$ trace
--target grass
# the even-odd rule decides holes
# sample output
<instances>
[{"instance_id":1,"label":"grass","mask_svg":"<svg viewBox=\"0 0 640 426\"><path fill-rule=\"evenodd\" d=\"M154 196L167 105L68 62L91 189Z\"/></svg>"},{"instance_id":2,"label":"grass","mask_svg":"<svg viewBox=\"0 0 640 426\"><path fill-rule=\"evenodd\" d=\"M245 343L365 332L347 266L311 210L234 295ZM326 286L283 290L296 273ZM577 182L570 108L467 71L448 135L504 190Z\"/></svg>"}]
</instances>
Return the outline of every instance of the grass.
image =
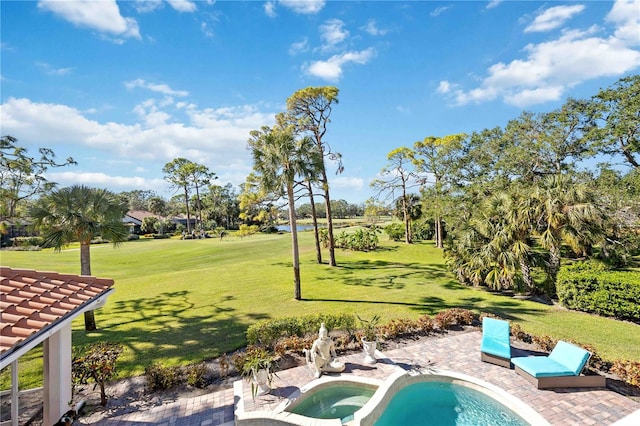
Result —
<instances>
[{"instance_id":1,"label":"grass","mask_svg":"<svg viewBox=\"0 0 640 426\"><path fill-rule=\"evenodd\" d=\"M459 285L445 267L441 252L427 242L412 245L383 241L378 251L367 253L336 250L338 267L316 264L311 231L300 234L301 254L302 301L294 301L289 234L256 235L242 239L231 236L224 239L186 240L142 240L128 242L115 249L110 245L91 246L92 275L114 279L116 290L102 309L96 311L97 332L84 332L82 316L73 323L73 345L80 346L101 340L123 343L125 350L118 364L120 377L139 375L150 362L160 362L166 365L186 364L216 357L245 345L245 332L248 326L260 319L325 312L350 312L365 316L380 314L383 322L393 318L434 314L443 309L457 307L494 313L521 324L526 331L539 335L545 334L592 345L603 358L612 360L622 358L640 361L640 330L638 325L566 310ZM48 250L37 252L2 252L2 264L10 267L49 270L65 273L79 273L80 264L77 246L58 253ZM36 349L20 359L20 388L38 386L42 376L41 349ZM9 373L3 370L0 384L3 389L9 387Z\"/></svg>"}]
</instances>

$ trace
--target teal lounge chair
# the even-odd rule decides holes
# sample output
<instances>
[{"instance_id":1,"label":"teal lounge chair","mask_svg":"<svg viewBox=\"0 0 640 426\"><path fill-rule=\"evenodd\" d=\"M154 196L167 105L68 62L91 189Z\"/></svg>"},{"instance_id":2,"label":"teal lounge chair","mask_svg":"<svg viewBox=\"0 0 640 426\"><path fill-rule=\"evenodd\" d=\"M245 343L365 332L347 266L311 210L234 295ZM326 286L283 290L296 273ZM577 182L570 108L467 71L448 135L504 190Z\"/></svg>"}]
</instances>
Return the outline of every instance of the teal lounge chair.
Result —
<instances>
[{"instance_id":1,"label":"teal lounge chair","mask_svg":"<svg viewBox=\"0 0 640 426\"><path fill-rule=\"evenodd\" d=\"M591 355L587 350L563 341L559 341L551 353L547 356L516 357L511 360L515 367L516 372L540 389L557 388L590 387L606 387L606 377L598 375L588 376L580 375Z\"/></svg>"},{"instance_id":2,"label":"teal lounge chair","mask_svg":"<svg viewBox=\"0 0 640 426\"><path fill-rule=\"evenodd\" d=\"M482 324L481 357L482 361L509 368L511 367L510 324L506 321L488 317L484 317Z\"/></svg>"}]
</instances>

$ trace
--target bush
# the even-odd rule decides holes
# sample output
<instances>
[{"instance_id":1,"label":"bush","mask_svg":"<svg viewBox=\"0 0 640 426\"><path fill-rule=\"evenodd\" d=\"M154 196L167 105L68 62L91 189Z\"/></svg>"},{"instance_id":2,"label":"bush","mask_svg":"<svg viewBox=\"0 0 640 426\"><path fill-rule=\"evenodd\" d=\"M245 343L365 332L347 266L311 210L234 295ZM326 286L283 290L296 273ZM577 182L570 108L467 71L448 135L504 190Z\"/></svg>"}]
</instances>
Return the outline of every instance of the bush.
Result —
<instances>
[{"instance_id":1,"label":"bush","mask_svg":"<svg viewBox=\"0 0 640 426\"><path fill-rule=\"evenodd\" d=\"M532 342L542 349L543 351L547 352L551 352L556 345L558 340L546 335L541 336L532 336Z\"/></svg>"},{"instance_id":2,"label":"bush","mask_svg":"<svg viewBox=\"0 0 640 426\"><path fill-rule=\"evenodd\" d=\"M105 406L107 402L105 387L106 382L116 375L116 362L123 349L122 345L116 343L100 342L79 349L75 349L72 361L72 376L74 384L87 384L90 378L100 387L101 405Z\"/></svg>"},{"instance_id":3,"label":"bush","mask_svg":"<svg viewBox=\"0 0 640 426\"><path fill-rule=\"evenodd\" d=\"M379 331L382 336L386 339L393 339L399 337L413 334L417 332L421 331L420 326L417 320L413 320L406 318L401 318L397 319L393 319L389 322L381 326Z\"/></svg>"},{"instance_id":4,"label":"bush","mask_svg":"<svg viewBox=\"0 0 640 426\"><path fill-rule=\"evenodd\" d=\"M455 324L455 319L450 310L439 311L436 315L434 319L435 323L439 329L443 331L448 329Z\"/></svg>"},{"instance_id":5,"label":"bush","mask_svg":"<svg viewBox=\"0 0 640 426\"><path fill-rule=\"evenodd\" d=\"M613 363L610 371L616 374L620 379L633 386L640 386L640 362L635 361L623 360L618 360Z\"/></svg>"},{"instance_id":6,"label":"bush","mask_svg":"<svg viewBox=\"0 0 640 426\"><path fill-rule=\"evenodd\" d=\"M434 328L434 323L430 316L425 314L425 315L420 316L417 321L417 325L419 330L424 334L428 334L432 332Z\"/></svg>"},{"instance_id":7,"label":"bush","mask_svg":"<svg viewBox=\"0 0 640 426\"><path fill-rule=\"evenodd\" d=\"M180 367L174 366L166 367L159 363L153 363L145 368L145 374L147 382L146 388L149 392L168 389L180 383Z\"/></svg>"},{"instance_id":8,"label":"bush","mask_svg":"<svg viewBox=\"0 0 640 426\"><path fill-rule=\"evenodd\" d=\"M568 308L627 320L640 321L640 272L607 271L595 263L578 262L570 267L561 269L558 275L557 288L558 297L561 303Z\"/></svg>"},{"instance_id":9,"label":"bush","mask_svg":"<svg viewBox=\"0 0 640 426\"><path fill-rule=\"evenodd\" d=\"M28 236L26 237L17 237L13 239L15 246L23 248L37 247L41 247L46 248L44 245L44 238L37 236Z\"/></svg>"},{"instance_id":10,"label":"bush","mask_svg":"<svg viewBox=\"0 0 640 426\"><path fill-rule=\"evenodd\" d=\"M279 340L284 337L295 336L302 337L309 333L316 333L323 322L329 330L343 330L350 334L352 334L356 327L354 314L323 314L281 318L259 321L249 327L246 333L248 343L251 345L261 344L273 348Z\"/></svg>"},{"instance_id":11,"label":"bush","mask_svg":"<svg viewBox=\"0 0 640 426\"><path fill-rule=\"evenodd\" d=\"M394 241L400 241L404 240L405 236L405 228L403 224L399 223L392 223L384 227L384 232Z\"/></svg>"},{"instance_id":12,"label":"bush","mask_svg":"<svg viewBox=\"0 0 640 426\"><path fill-rule=\"evenodd\" d=\"M185 368L186 372L187 382L188 385L193 386L197 388L203 388L207 386L206 377L208 370L206 363L200 363L198 364L189 365Z\"/></svg>"},{"instance_id":13,"label":"bush","mask_svg":"<svg viewBox=\"0 0 640 426\"><path fill-rule=\"evenodd\" d=\"M375 226L371 226L370 228L361 228L351 233L341 232L335 240L335 247L357 251L369 251L374 250L378 247L379 240L378 236L379 228Z\"/></svg>"}]
</instances>

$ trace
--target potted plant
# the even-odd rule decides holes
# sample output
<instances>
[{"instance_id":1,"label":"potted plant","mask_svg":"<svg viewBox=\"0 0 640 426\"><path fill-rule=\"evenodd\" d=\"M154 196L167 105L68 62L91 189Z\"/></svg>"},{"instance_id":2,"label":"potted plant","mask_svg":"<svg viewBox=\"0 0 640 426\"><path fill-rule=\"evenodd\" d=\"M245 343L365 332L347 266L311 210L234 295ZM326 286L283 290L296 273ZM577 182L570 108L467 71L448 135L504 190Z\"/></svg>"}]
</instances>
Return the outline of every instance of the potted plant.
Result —
<instances>
[{"instance_id":1,"label":"potted plant","mask_svg":"<svg viewBox=\"0 0 640 426\"><path fill-rule=\"evenodd\" d=\"M274 369L276 365L275 358L266 348L259 346L250 346L244 354L239 356L234 360L236 368L241 376L251 383L253 399L257 395L264 395L270 392L272 380L275 375Z\"/></svg>"},{"instance_id":2,"label":"potted plant","mask_svg":"<svg viewBox=\"0 0 640 426\"><path fill-rule=\"evenodd\" d=\"M374 315L371 319L367 320L357 316L362 326L362 330L363 334L362 339L363 347L365 355L365 363L372 364L376 363L375 353L377 348L377 325L380 320L380 315Z\"/></svg>"}]
</instances>

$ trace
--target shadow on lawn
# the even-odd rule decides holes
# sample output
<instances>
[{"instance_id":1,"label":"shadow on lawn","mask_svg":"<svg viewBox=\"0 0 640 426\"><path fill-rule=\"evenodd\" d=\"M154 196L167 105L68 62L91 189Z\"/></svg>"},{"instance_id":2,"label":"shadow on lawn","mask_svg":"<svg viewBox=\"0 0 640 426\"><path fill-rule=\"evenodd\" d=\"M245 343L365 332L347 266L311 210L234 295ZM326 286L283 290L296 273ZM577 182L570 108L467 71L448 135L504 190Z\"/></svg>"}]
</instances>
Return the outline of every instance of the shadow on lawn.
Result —
<instances>
[{"instance_id":1,"label":"shadow on lawn","mask_svg":"<svg viewBox=\"0 0 640 426\"><path fill-rule=\"evenodd\" d=\"M190 299L190 291L184 290L175 292L166 292L153 297L127 301L117 301L106 313L96 312L99 330L87 333L77 329L73 333L74 344L84 345L100 341L118 342L125 346L126 352L119 366L124 371L141 371L152 362L170 363L179 362L193 363L214 358L236 349L244 344L246 328L252 320L262 319L260 315L253 315L248 322L247 317L239 318L235 313L235 309L226 305L236 297L227 296L211 300L209 305L196 307ZM194 308L204 314L194 315Z\"/></svg>"},{"instance_id":2,"label":"shadow on lawn","mask_svg":"<svg viewBox=\"0 0 640 426\"><path fill-rule=\"evenodd\" d=\"M447 278L449 274L444 265L427 265L419 263L407 263L383 261L357 260L359 261L346 262L337 268L328 270L324 276L316 278L320 281L325 280L338 281L350 286L376 287L386 289L403 289L407 284L409 280L411 285L426 285L432 281ZM384 271L381 275L380 271Z\"/></svg>"}]
</instances>

